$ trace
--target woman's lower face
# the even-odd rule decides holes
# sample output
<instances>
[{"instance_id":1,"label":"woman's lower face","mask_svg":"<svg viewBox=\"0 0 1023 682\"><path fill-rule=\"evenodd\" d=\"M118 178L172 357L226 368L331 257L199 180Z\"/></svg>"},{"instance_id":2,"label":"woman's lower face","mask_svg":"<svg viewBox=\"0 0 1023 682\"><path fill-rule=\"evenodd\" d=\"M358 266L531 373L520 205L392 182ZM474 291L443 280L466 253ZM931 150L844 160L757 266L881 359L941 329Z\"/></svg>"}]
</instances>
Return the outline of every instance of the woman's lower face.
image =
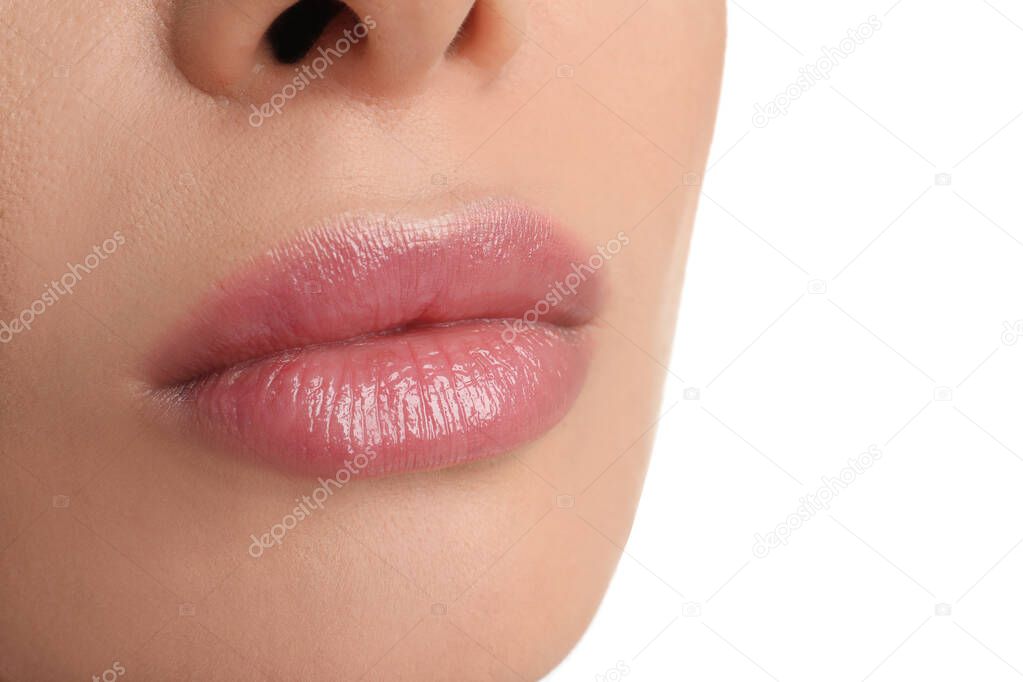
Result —
<instances>
[{"instance_id":1,"label":"woman's lower face","mask_svg":"<svg viewBox=\"0 0 1023 682\"><path fill-rule=\"evenodd\" d=\"M0 32L8 49L0 71L0 335L2 508L0 538L0 679L475 679L538 679L564 658L592 618L628 537L658 416L685 259L717 102L724 35L724 4L716 0L535 0L353 1L343 8L307 1L275 24L290 2L275 0L104 2L16 0L0 4Z\"/></svg>"}]
</instances>

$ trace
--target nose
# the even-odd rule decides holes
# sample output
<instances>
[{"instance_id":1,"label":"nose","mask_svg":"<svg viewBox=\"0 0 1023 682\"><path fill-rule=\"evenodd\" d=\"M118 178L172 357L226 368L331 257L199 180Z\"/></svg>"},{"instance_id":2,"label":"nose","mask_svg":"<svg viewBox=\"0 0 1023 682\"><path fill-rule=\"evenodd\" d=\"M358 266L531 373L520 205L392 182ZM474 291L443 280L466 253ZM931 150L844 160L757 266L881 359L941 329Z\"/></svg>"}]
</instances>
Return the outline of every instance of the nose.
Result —
<instances>
[{"instance_id":1,"label":"nose","mask_svg":"<svg viewBox=\"0 0 1023 682\"><path fill-rule=\"evenodd\" d=\"M526 0L281 0L180 0L174 8L173 45L177 66L192 83L211 94L232 96L259 85L272 89L293 80L298 69L371 96L414 90L424 86L432 74L441 68L462 69L483 80L493 78L520 47Z\"/></svg>"}]
</instances>

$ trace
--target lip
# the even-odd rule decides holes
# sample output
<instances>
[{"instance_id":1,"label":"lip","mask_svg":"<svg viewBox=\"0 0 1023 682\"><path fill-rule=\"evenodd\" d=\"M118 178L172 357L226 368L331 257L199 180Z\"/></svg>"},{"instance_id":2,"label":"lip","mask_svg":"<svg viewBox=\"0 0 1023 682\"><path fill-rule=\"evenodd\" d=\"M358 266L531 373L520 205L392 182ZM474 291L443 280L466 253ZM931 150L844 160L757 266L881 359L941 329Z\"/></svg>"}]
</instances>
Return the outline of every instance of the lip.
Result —
<instances>
[{"instance_id":1,"label":"lip","mask_svg":"<svg viewBox=\"0 0 1023 682\"><path fill-rule=\"evenodd\" d=\"M316 475L334 475L345 469L349 479L440 468L502 454L543 434L564 417L580 391L590 361L589 327L601 300L600 271L552 219L513 201L485 200L431 218L397 219L379 215L349 215L327 220L268 252L220 284L173 332L151 358L150 374L154 397L178 418L178 424L229 450L282 467Z\"/></svg>"}]
</instances>

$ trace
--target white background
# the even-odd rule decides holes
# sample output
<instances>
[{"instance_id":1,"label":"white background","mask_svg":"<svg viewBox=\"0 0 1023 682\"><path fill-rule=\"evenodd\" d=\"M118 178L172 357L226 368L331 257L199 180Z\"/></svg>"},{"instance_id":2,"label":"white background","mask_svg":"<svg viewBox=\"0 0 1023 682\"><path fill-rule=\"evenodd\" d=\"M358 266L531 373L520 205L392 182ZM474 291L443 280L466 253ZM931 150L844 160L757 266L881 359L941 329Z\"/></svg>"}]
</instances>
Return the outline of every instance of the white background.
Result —
<instances>
[{"instance_id":1,"label":"white background","mask_svg":"<svg viewBox=\"0 0 1023 682\"><path fill-rule=\"evenodd\" d=\"M1023 309L1023 86L1023 4L1017 0L743 1L730 3L730 39L721 115L699 213L658 438L636 524L608 596L586 637L550 680L615 680L614 665L627 667L626 680L1019 680L1023 675L1023 340L1015 344ZM799 71L875 14L881 29L765 128L752 124L755 103L766 104L798 78ZM754 536L785 522L806 496L874 444L881 457L764 559L753 557Z\"/></svg>"}]
</instances>

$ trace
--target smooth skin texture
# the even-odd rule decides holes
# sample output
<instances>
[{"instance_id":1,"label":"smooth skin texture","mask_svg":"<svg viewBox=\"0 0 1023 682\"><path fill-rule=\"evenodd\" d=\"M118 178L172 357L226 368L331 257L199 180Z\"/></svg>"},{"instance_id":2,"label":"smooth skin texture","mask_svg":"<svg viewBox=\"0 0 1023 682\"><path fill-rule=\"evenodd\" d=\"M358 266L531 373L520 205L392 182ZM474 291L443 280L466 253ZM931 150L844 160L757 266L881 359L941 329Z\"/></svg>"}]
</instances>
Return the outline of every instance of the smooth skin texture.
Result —
<instances>
[{"instance_id":1,"label":"smooth skin texture","mask_svg":"<svg viewBox=\"0 0 1023 682\"><path fill-rule=\"evenodd\" d=\"M657 418L687 249L717 104L724 38L724 2L715 0L429 0L353 0L349 9L374 27L302 90L287 88L316 54L295 65L276 64L261 37L288 0L2 0L0 12L0 308L0 465L0 680L90 679L317 680L537 679L557 664L580 637L599 604L630 530ZM564 420L541 438L497 459L425 473L355 481L330 496L256 559L248 548L320 485L315 479L234 458L185 430L166 429L147 404L146 359L171 327L232 272L326 216L354 210L428 216L488 196L512 197L553 215L582 243L596 247L626 231L630 245L605 264L606 303L592 324L593 360L578 399ZM335 23L320 44L335 45L346 26ZM267 101L281 104L270 117L251 117Z\"/></svg>"}]
</instances>

